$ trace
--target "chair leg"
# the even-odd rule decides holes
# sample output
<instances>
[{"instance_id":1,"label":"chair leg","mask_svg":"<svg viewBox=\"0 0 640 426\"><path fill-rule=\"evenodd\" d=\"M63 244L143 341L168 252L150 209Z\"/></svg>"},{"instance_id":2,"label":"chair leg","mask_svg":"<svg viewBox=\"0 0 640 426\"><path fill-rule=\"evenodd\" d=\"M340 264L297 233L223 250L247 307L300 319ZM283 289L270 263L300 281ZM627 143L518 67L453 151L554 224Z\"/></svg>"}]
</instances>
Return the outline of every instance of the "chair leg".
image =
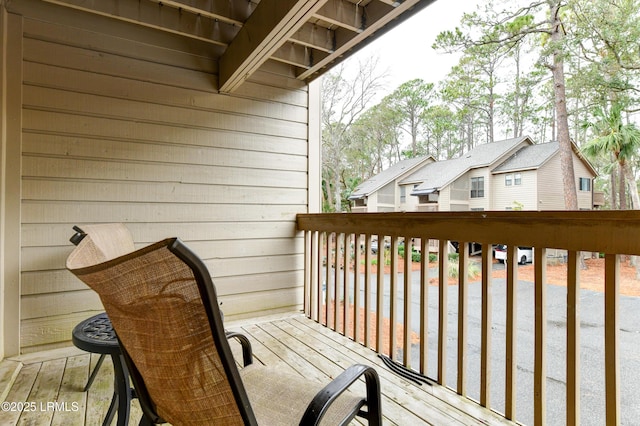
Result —
<instances>
[{"instance_id":1,"label":"chair leg","mask_svg":"<svg viewBox=\"0 0 640 426\"><path fill-rule=\"evenodd\" d=\"M147 414L143 414L140 420L139 425L140 426L152 426L155 424L145 415Z\"/></svg>"},{"instance_id":2,"label":"chair leg","mask_svg":"<svg viewBox=\"0 0 640 426\"><path fill-rule=\"evenodd\" d=\"M98 361L91 374L83 390L85 393L90 388L99 370L106 355L107 354L101 354Z\"/></svg>"}]
</instances>

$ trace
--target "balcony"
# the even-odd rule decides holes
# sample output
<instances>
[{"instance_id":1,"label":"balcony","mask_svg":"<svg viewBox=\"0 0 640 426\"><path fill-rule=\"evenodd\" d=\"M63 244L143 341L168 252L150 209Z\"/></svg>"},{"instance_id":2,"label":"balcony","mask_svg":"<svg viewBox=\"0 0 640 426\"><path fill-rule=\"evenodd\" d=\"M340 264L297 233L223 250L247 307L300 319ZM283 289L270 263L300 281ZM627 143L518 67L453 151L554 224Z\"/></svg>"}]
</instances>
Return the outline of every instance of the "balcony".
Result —
<instances>
[{"instance_id":1,"label":"balcony","mask_svg":"<svg viewBox=\"0 0 640 426\"><path fill-rule=\"evenodd\" d=\"M632 322L640 299L621 296L621 285L638 288L640 281L622 282L621 259L640 254L640 214L636 212L520 212L336 214L298 214L298 229L305 232L305 312L309 318L372 349L456 392L463 399L477 401L477 406L501 413L505 418L528 424L546 424L548 419L565 424L632 424L640 412L640 406L632 386L640 380L637 367L638 329ZM604 257L598 292L581 287L585 256ZM419 241L419 252L426 253L428 241L439 241L436 264L429 265L427 256L420 256L417 268L410 256L394 256L401 245L407 254L414 241ZM519 279L518 247L533 247L533 277L529 282ZM561 264L567 279L560 285L548 285L547 271L551 264ZM507 244L507 258L504 264L495 264L492 254L494 244ZM390 250L371 252L371 241L391 240ZM450 241L458 242L458 260L447 253ZM469 256L469 245L483 248L480 257ZM455 263L458 278L450 279L448 263Z\"/></svg>"},{"instance_id":2,"label":"balcony","mask_svg":"<svg viewBox=\"0 0 640 426\"><path fill-rule=\"evenodd\" d=\"M621 288L640 288L640 280L623 281L621 257L640 254L640 214L634 212L519 212L319 214L298 214L297 225L305 237L304 285L304 313L227 323L227 329L243 332L250 337L258 361L290 370L324 382L349 365L360 362L376 366L382 379L384 424L546 424L629 424L640 416L640 404L632 386L640 382L637 357L640 335L635 317L640 299L621 295ZM81 391L97 358L71 347L5 359L0 366L0 392L5 402L36 402L36 412L0 412L0 424L29 423L37 419L37 424L100 424L111 398L113 375L107 360L89 392ZM580 258L602 253L604 267L600 293L587 290ZM533 265L518 265L517 247L533 247ZM548 284L548 273L559 264L567 276L563 285ZM493 244L507 244L507 260L503 265L493 262ZM483 247L479 257L469 255L469 243ZM458 260L449 255L452 241L459 243ZM456 279L449 277L449 263L458 264ZM402 366L422 375L417 383ZM135 400L131 424L141 415ZM400 249L416 258L391 256ZM374 239L382 243L374 255L371 249ZM391 367L379 357L382 353L392 360ZM524 274L533 268L533 279Z\"/></svg>"}]
</instances>

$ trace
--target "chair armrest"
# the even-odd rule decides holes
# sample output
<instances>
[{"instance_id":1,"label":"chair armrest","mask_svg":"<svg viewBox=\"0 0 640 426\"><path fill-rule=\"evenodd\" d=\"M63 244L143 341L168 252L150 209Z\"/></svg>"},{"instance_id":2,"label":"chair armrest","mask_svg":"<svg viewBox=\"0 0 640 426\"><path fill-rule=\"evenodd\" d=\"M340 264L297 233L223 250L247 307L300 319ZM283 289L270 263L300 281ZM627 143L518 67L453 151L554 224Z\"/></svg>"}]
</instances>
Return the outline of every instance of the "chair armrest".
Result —
<instances>
[{"instance_id":1,"label":"chair armrest","mask_svg":"<svg viewBox=\"0 0 640 426\"><path fill-rule=\"evenodd\" d=\"M244 335L240 333L234 332L228 332L227 330L226 335L227 339L235 338L241 345L242 349L243 357L243 366L245 367L253 363L252 351L251 344L248 338Z\"/></svg>"},{"instance_id":2,"label":"chair armrest","mask_svg":"<svg viewBox=\"0 0 640 426\"><path fill-rule=\"evenodd\" d=\"M299 425L318 425L321 419L333 402L347 389L363 375L365 379L366 389L366 400L362 403L367 405L367 413L354 411L354 415L358 414L368 419L369 425L382 425L380 386L379 378L375 369L369 366L357 364L348 368L320 391L316 395L307 408ZM360 409L361 406L355 409Z\"/></svg>"}]
</instances>

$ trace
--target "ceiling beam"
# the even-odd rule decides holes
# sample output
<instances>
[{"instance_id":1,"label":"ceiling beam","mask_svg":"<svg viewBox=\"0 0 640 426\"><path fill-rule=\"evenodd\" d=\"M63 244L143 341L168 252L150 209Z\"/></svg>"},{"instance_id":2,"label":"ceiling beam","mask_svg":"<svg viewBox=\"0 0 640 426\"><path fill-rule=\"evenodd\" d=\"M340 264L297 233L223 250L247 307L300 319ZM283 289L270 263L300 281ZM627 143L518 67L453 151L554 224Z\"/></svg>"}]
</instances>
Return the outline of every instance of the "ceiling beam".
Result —
<instances>
[{"instance_id":1,"label":"ceiling beam","mask_svg":"<svg viewBox=\"0 0 640 426\"><path fill-rule=\"evenodd\" d=\"M367 11L366 15L367 19L366 27L361 32L356 34L352 37L348 37L342 44L338 44L334 53L324 59L314 63L311 67L297 76L297 78L308 82L312 80L325 68L334 62L338 62L344 58L349 56L348 53L351 49L363 47L370 41L383 34L398 23L403 21L435 1L436 0L405 0L396 7L386 11L386 14L381 13L380 6L387 8L389 7L378 2L377 7L372 8L371 12ZM402 20L397 20L402 14Z\"/></svg>"},{"instance_id":2,"label":"ceiling beam","mask_svg":"<svg viewBox=\"0 0 640 426\"><path fill-rule=\"evenodd\" d=\"M328 0L326 4L319 10L315 17L331 24L339 26L350 30L354 32L361 32L365 24L364 19L364 12L365 8L344 0Z\"/></svg>"},{"instance_id":3,"label":"ceiling beam","mask_svg":"<svg viewBox=\"0 0 640 426\"><path fill-rule=\"evenodd\" d=\"M270 59L276 60L282 62L295 66L299 68L308 69L315 62L325 58L330 54L325 52L313 49L294 43L287 43L275 52L274 52Z\"/></svg>"},{"instance_id":4,"label":"ceiling beam","mask_svg":"<svg viewBox=\"0 0 640 426\"><path fill-rule=\"evenodd\" d=\"M317 25L307 23L291 36L290 40L295 43L329 53L333 52L335 48L335 31L318 25Z\"/></svg>"},{"instance_id":5,"label":"ceiling beam","mask_svg":"<svg viewBox=\"0 0 640 426\"><path fill-rule=\"evenodd\" d=\"M221 58L220 63L219 88L220 92L230 92L234 90L251 75L299 29L321 7L325 4L327 0L262 0L251 15Z\"/></svg>"}]
</instances>

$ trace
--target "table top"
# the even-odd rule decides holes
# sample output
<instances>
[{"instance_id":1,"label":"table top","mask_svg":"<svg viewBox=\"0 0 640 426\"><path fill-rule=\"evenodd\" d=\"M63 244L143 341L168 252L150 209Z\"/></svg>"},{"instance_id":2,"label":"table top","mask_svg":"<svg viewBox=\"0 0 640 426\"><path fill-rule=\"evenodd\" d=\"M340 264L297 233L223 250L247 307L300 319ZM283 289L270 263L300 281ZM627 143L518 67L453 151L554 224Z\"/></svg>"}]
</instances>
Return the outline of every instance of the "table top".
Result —
<instances>
[{"instance_id":1,"label":"table top","mask_svg":"<svg viewBox=\"0 0 640 426\"><path fill-rule=\"evenodd\" d=\"M111 322L106 313L100 313L89 318L81 322L74 327L72 334L72 341L75 346L83 350L94 353L108 354L112 354L116 355L121 353L115 332L112 327Z\"/></svg>"}]
</instances>

